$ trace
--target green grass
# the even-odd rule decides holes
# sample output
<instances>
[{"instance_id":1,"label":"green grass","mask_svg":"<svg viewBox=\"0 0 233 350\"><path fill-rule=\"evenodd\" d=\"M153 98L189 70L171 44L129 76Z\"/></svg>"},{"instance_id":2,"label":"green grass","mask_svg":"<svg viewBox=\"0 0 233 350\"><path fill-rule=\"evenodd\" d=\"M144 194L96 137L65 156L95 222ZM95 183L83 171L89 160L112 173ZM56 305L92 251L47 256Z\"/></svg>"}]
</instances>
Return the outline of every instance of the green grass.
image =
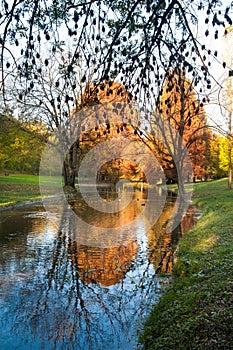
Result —
<instances>
[{"instance_id":1,"label":"green grass","mask_svg":"<svg viewBox=\"0 0 233 350\"><path fill-rule=\"evenodd\" d=\"M233 349L233 191L227 190L227 182L225 178L217 181L195 184L193 202L202 208L203 214L196 226L191 229L180 241L176 264L174 269L173 280L158 304L154 306L145 326L141 339L144 349L196 349L200 350L213 349Z\"/></svg>"},{"instance_id":2,"label":"green grass","mask_svg":"<svg viewBox=\"0 0 233 350\"><path fill-rule=\"evenodd\" d=\"M40 191L39 180L39 176L35 175L12 175L8 176L0 176L0 206L6 205L29 200L43 198ZM50 193L50 189L57 185L57 178L52 176L43 176L43 185L46 193L47 190L48 196Z\"/></svg>"}]
</instances>

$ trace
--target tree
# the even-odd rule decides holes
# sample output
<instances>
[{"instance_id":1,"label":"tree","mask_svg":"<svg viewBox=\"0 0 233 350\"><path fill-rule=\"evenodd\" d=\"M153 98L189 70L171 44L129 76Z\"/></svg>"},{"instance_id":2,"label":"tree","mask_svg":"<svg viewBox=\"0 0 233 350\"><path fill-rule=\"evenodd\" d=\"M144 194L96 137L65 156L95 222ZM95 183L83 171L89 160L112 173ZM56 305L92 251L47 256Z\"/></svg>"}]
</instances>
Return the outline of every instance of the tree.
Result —
<instances>
[{"instance_id":1,"label":"tree","mask_svg":"<svg viewBox=\"0 0 233 350\"><path fill-rule=\"evenodd\" d=\"M0 131L0 144L1 148L0 157L0 169L5 172L14 171L25 172L34 174L38 173L41 155L47 139L47 129L42 124L35 124L21 123L11 116L0 115L1 128Z\"/></svg>"},{"instance_id":2,"label":"tree","mask_svg":"<svg viewBox=\"0 0 233 350\"><path fill-rule=\"evenodd\" d=\"M13 92L21 107L22 113L27 120L31 120L31 116L36 112L35 118L42 122L47 124L50 131L54 133L55 146L60 147L60 155L64 160L63 173L65 186L74 188L75 184L75 177L79 163L87 150L101 139L105 138L107 126L102 125L102 138L99 131L88 129L86 123L86 117L85 110L94 106L114 102L129 102L131 97L120 83L109 80L100 83L96 83L87 82L83 83L81 78L82 66L77 64L76 68L77 74L68 75L64 73L61 67L65 61L68 66L70 58L65 55L61 50L50 62L47 67L45 72L41 70L37 73L37 79L29 89L26 94L23 94L22 86L16 84ZM84 152L84 147L83 138L87 139L85 143L86 150ZM71 139L73 141L70 145ZM97 124L96 120L95 129ZM79 137L83 134L82 138Z\"/></svg>"},{"instance_id":3,"label":"tree","mask_svg":"<svg viewBox=\"0 0 233 350\"><path fill-rule=\"evenodd\" d=\"M178 170L183 168L183 158L187 147L192 163L194 180L198 176L204 177L205 173L205 155L207 146L208 134L208 129L207 120L202 103L196 99L192 81L185 76L185 71L177 67L173 70L168 70L167 77L163 89L157 101L157 112L171 125L172 129L164 128L163 123L157 123L158 129L163 134L164 144L158 141L157 134L152 139L159 151L160 158L162 162L168 182L178 182ZM176 165L175 158L180 161ZM182 147L182 141L186 147ZM151 123L156 123L153 119ZM176 133L171 131L176 129Z\"/></svg>"},{"instance_id":4,"label":"tree","mask_svg":"<svg viewBox=\"0 0 233 350\"><path fill-rule=\"evenodd\" d=\"M219 151L220 153L219 147L220 139L220 135L216 134L212 134L210 138L208 143L208 147L206 155L206 170L207 178L215 179L223 177L224 175L223 171L220 169L219 164Z\"/></svg>"},{"instance_id":5,"label":"tree","mask_svg":"<svg viewBox=\"0 0 233 350\"><path fill-rule=\"evenodd\" d=\"M231 162L229 159L229 138L227 137L223 137L219 138L219 167L225 175L229 174L229 163L232 162L233 158L233 155L231 155Z\"/></svg>"},{"instance_id":6,"label":"tree","mask_svg":"<svg viewBox=\"0 0 233 350\"><path fill-rule=\"evenodd\" d=\"M233 102L233 78L232 80L233 72L232 70L233 66L233 61L232 57L233 53L231 42L232 44L233 34L232 36L233 31L233 27L231 26L230 26L225 29L225 45L226 45L225 49L223 53L226 63L227 62L231 69L229 72L229 75L225 80L226 95L224 99L227 116L228 124L228 189L231 190L232 186L232 124Z\"/></svg>"}]
</instances>

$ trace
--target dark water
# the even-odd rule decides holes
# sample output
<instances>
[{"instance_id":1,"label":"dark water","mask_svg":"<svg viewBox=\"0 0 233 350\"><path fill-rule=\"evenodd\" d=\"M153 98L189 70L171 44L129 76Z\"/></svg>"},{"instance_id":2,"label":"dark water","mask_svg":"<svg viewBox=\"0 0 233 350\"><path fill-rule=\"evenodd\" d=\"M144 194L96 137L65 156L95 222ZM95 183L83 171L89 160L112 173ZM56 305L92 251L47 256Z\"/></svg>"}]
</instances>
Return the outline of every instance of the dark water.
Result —
<instances>
[{"instance_id":1,"label":"dark water","mask_svg":"<svg viewBox=\"0 0 233 350\"><path fill-rule=\"evenodd\" d=\"M0 349L23 349L73 349L77 350L132 349L139 348L137 335L153 304L157 302L169 278L158 276L158 272L171 272L173 263L173 254L179 238L196 220L196 215L191 208L177 229L171 233L166 233L166 225L175 202L168 201L156 224L148 231L143 215L135 224L133 230L121 228L142 212L146 198L146 193L137 190L130 204L121 213L107 214L89 209L80 198L62 210L57 202L50 206L51 210L47 211L42 207L32 207L2 214L0 216ZM88 222L89 226L77 226L71 212ZM101 196L110 202L115 193L102 192ZM105 229L114 227L113 231Z\"/></svg>"}]
</instances>

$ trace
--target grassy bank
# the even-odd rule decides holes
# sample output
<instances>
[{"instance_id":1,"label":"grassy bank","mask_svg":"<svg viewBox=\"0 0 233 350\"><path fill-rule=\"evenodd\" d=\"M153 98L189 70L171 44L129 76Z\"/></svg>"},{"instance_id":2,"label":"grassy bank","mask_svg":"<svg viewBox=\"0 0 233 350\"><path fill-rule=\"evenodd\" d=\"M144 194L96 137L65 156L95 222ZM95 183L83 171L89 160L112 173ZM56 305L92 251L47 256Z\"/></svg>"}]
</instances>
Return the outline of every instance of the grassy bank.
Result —
<instances>
[{"instance_id":1,"label":"grassy bank","mask_svg":"<svg viewBox=\"0 0 233 350\"><path fill-rule=\"evenodd\" d=\"M144 349L196 349L200 350L215 349L233 349L233 191L227 191L227 182L225 179L206 183L196 184L193 198L195 204L202 206L203 214L196 226L189 231L181 240L179 245L178 258L174 271L174 279L159 302L153 309L146 323L141 339Z\"/></svg>"},{"instance_id":2,"label":"grassy bank","mask_svg":"<svg viewBox=\"0 0 233 350\"><path fill-rule=\"evenodd\" d=\"M42 197L40 192L39 181L39 176L33 175L12 175L8 176L0 176L0 206L29 200L38 199ZM42 179L47 189L49 195L49 189L56 184L56 179L51 176L46 176Z\"/></svg>"}]
</instances>

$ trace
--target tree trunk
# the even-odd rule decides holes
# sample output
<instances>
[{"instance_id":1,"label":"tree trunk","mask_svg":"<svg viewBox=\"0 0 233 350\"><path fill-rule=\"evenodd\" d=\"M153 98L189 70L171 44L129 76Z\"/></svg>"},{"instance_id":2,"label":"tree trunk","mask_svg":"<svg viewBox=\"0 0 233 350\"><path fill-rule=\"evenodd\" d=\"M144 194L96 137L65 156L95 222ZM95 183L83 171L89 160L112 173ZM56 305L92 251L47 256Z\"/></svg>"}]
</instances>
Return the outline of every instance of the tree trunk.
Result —
<instances>
[{"instance_id":1,"label":"tree trunk","mask_svg":"<svg viewBox=\"0 0 233 350\"><path fill-rule=\"evenodd\" d=\"M232 188L232 165L233 164L229 164L228 175L228 189L231 190ZM231 161L229 162L231 163Z\"/></svg>"},{"instance_id":2,"label":"tree trunk","mask_svg":"<svg viewBox=\"0 0 233 350\"><path fill-rule=\"evenodd\" d=\"M67 187L67 186L70 187L75 188L75 179L77 168L77 151L78 147L77 142L75 142L70 149L64 161L63 168L64 186Z\"/></svg>"},{"instance_id":3,"label":"tree trunk","mask_svg":"<svg viewBox=\"0 0 233 350\"><path fill-rule=\"evenodd\" d=\"M232 188L232 132L231 134L232 128L232 102L231 100L230 112L229 110L228 121L228 161L229 165L228 166L228 189L231 190Z\"/></svg>"},{"instance_id":4,"label":"tree trunk","mask_svg":"<svg viewBox=\"0 0 233 350\"><path fill-rule=\"evenodd\" d=\"M228 144L228 159L229 163L228 168L228 189L231 190L232 188L232 143L231 134L229 135Z\"/></svg>"},{"instance_id":5,"label":"tree trunk","mask_svg":"<svg viewBox=\"0 0 233 350\"><path fill-rule=\"evenodd\" d=\"M75 188L75 174L72 166L68 160L65 160L63 166L63 172L64 182L64 186L67 186Z\"/></svg>"},{"instance_id":6,"label":"tree trunk","mask_svg":"<svg viewBox=\"0 0 233 350\"><path fill-rule=\"evenodd\" d=\"M179 168L180 164L179 164L177 168L178 168L177 171L177 178L178 190L180 197L181 198L185 198L186 190L185 192L184 177L183 179L181 168Z\"/></svg>"}]
</instances>

